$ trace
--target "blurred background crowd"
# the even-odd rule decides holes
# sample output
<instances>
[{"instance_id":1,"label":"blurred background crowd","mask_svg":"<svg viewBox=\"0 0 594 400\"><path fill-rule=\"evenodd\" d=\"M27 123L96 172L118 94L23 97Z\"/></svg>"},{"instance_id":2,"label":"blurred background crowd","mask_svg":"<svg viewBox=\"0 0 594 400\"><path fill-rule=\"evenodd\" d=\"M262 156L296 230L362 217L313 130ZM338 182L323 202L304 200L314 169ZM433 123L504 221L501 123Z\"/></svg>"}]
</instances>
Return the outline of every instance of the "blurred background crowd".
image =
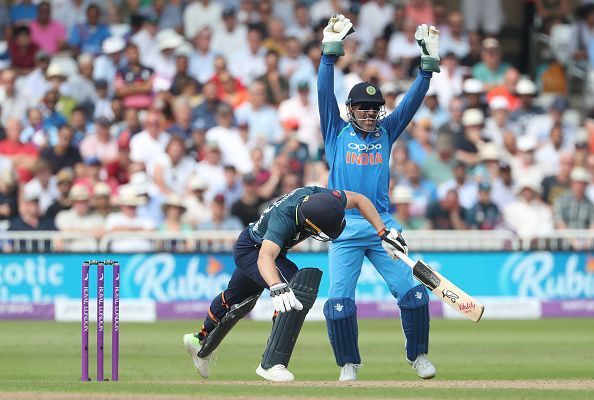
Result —
<instances>
[{"instance_id":1,"label":"blurred background crowd","mask_svg":"<svg viewBox=\"0 0 594 400\"><path fill-rule=\"evenodd\" d=\"M317 110L316 77L321 55L321 33L332 13L343 13L353 21L357 33L346 38L345 52L335 66L335 95L342 106L352 85L364 80L379 84L389 113L394 110L418 71L420 53L413 34L418 23L435 24L441 33L441 74L435 74L423 104L393 149L391 190L395 216L405 229L511 229L523 238L557 229L594 229L594 117L590 75L594 65L594 7L590 1L408 0L393 1L301 0L210 0L195 1L173 0L72 0L0 2L0 230L36 230L85 231L99 238L107 231L145 231L238 230L255 220L264 207L281 194L307 184L326 185L327 173Z\"/></svg>"}]
</instances>

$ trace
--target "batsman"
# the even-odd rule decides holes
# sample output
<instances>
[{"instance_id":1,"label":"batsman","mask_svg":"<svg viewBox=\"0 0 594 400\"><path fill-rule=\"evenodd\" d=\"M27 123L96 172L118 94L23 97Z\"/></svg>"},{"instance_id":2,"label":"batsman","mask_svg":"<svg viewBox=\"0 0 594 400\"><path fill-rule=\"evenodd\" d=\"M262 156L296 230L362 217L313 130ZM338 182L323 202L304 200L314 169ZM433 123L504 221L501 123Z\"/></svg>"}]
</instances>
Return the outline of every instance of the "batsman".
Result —
<instances>
[{"instance_id":1,"label":"batsman","mask_svg":"<svg viewBox=\"0 0 594 400\"><path fill-rule=\"evenodd\" d=\"M210 306L200 333L184 335L183 342L200 375L206 379L209 375L209 365L219 344L240 319L250 312L264 289L269 289L275 309L272 329L260 364L256 370L257 374L270 381L294 381L294 376L287 368L304 319L316 300L322 272L315 268L300 269L286 256L289 249L310 236L323 241L335 240L345 229L345 209L357 208L359 214L378 231L385 230L382 220L370 200L360 194L311 186L297 189L281 197L263 212L258 221L249 225L239 236L234 247L234 259L236 267L226 289L214 298ZM399 246L394 243L386 243L386 251L396 251Z\"/></svg>"},{"instance_id":2,"label":"batsman","mask_svg":"<svg viewBox=\"0 0 594 400\"><path fill-rule=\"evenodd\" d=\"M343 39L354 31L351 22L342 15L333 15L323 33L322 50L323 54L318 72L318 104L326 155L330 169L328 187L361 193L371 200L388 230L377 233L357 210L346 210L347 225L341 236L329 246L329 273L330 277L329 298L324 307L329 338L338 365L341 369L339 381L356 381L361 361L358 343L357 309L355 303L355 289L365 256L382 276L399 305L402 325L406 341L406 359L416 371L419 377L427 379L435 376L435 368L427 357L429 346L429 319L428 294L424 286L414 281L410 267L381 250L388 238L390 242L400 244L402 253L407 253L408 248L400 232L402 228L389 214L390 155L392 146L406 127L421 104L428 89L433 72L439 72L439 31L432 26L419 25L414 36L421 48L420 70L414 82L394 112L386 116L384 108L385 101L378 86L367 82L358 83L350 91L346 102L348 122L341 119L333 88L334 83L333 66L337 58L344 54Z\"/></svg>"}]
</instances>

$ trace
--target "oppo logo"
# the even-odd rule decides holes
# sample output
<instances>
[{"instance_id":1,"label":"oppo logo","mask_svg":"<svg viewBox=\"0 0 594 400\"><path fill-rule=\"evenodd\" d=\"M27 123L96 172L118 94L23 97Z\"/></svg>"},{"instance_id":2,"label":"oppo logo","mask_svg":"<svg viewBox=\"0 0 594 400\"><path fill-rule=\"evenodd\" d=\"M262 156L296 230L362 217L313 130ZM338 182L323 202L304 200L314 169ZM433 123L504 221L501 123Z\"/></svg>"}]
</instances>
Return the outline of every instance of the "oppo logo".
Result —
<instances>
[{"instance_id":1,"label":"oppo logo","mask_svg":"<svg viewBox=\"0 0 594 400\"><path fill-rule=\"evenodd\" d=\"M356 150L360 152L363 151L376 150L380 150L382 147L382 145L378 143L378 144L368 144L354 143L349 143L348 146L349 149Z\"/></svg>"}]
</instances>

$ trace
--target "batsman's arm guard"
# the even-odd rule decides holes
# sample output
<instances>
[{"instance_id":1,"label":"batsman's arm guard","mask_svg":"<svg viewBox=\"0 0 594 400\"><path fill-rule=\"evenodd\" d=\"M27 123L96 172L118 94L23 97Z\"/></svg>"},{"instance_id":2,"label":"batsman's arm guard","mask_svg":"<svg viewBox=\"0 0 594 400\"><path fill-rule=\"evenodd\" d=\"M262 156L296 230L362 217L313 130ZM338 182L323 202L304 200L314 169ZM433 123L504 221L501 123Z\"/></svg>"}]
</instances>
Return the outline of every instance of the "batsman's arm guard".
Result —
<instances>
[{"instance_id":1,"label":"batsman's arm guard","mask_svg":"<svg viewBox=\"0 0 594 400\"><path fill-rule=\"evenodd\" d=\"M238 321L249 313L254 307L260 295L258 294L249 297L237 304L232 305L227 313L206 337L198 354L199 357L204 358L208 356L216 349L232 328L236 325Z\"/></svg>"},{"instance_id":2,"label":"batsman's arm guard","mask_svg":"<svg viewBox=\"0 0 594 400\"><path fill-rule=\"evenodd\" d=\"M266 348L263 355L261 364L262 368L267 369L277 364L281 364L287 367L295 345L298 336L306 316L316 300L322 275L322 271L315 268L305 268L298 271L290 281L290 285L297 299L303 304L303 310L297 310L293 309L286 312L282 312L275 318L270 336L268 340Z\"/></svg>"}]
</instances>

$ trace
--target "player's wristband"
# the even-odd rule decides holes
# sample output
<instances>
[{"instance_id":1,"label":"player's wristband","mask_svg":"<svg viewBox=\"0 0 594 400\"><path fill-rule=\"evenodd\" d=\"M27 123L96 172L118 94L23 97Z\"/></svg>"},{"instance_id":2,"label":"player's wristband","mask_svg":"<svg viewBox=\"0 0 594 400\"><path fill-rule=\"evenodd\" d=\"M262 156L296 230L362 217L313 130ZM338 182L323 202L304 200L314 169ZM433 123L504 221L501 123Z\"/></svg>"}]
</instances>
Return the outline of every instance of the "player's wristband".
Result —
<instances>
[{"instance_id":1,"label":"player's wristband","mask_svg":"<svg viewBox=\"0 0 594 400\"><path fill-rule=\"evenodd\" d=\"M386 227L384 227L379 231L378 232L378 236L383 239L386 235L387 235L388 231Z\"/></svg>"}]
</instances>

